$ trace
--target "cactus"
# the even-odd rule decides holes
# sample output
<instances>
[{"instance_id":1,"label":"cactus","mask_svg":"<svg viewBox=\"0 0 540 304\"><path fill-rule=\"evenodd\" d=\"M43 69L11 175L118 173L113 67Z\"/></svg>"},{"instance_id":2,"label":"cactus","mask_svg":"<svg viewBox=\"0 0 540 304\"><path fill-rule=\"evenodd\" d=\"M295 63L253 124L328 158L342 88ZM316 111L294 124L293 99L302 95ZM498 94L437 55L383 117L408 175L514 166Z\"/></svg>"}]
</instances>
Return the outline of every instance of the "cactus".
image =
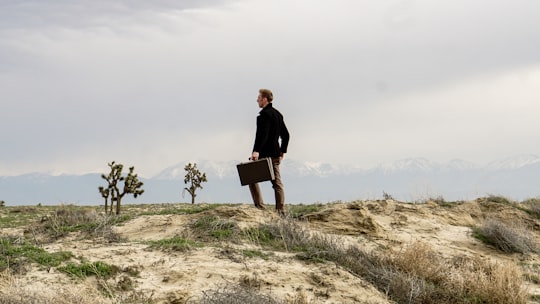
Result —
<instances>
[{"instance_id":1,"label":"cactus","mask_svg":"<svg viewBox=\"0 0 540 304\"><path fill-rule=\"evenodd\" d=\"M127 194L133 194L135 198L144 192L144 190L140 188L144 185L138 178L137 174L134 174L134 168L133 166L129 168L129 172L127 176L122 176L123 164L116 164L114 161L108 164L111 170L108 175L102 174L101 177L107 181L108 186L106 187L100 186L98 189L105 201L105 212L112 214L114 201L116 204L116 214L119 215L121 208L121 199ZM119 183L119 182L125 182L121 193ZM109 196L111 199L110 209L108 211L108 200Z\"/></svg>"},{"instance_id":2,"label":"cactus","mask_svg":"<svg viewBox=\"0 0 540 304\"><path fill-rule=\"evenodd\" d=\"M186 184L190 183L191 185L183 189L191 195L192 199L192 204L195 204L196 191L199 187L201 189L203 188L201 184L204 182L207 182L206 173L201 173L197 168L196 162L195 164L188 163L184 168L186 172L184 183Z\"/></svg>"}]
</instances>

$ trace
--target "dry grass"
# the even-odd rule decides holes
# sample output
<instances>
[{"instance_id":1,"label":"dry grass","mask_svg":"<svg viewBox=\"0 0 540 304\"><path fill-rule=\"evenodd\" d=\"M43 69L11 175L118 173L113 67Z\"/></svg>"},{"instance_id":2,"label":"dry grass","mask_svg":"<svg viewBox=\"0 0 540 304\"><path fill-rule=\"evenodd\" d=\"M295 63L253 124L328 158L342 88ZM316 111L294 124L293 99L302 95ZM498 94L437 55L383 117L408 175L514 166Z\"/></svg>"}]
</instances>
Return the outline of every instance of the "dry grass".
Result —
<instances>
[{"instance_id":1,"label":"dry grass","mask_svg":"<svg viewBox=\"0 0 540 304\"><path fill-rule=\"evenodd\" d=\"M473 228L474 236L486 243L491 245L500 250L507 253L522 253L537 252L537 245L533 234L524 225L519 223L518 221L508 224L498 219L492 218L488 218L482 226Z\"/></svg>"},{"instance_id":2,"label":"dry grass","mask_svg":"<svg viewBox=\"0 0 540 304\"><path fill-rule=\"evenodd\" d=\"M540 218L540 198L532 198L527 200L526 200L522 203L526 206L527 206L530 213L538 218Z\"/></svg>"},{"instance_id":3,"label":"dry grass","mask_svg":"<svg viewBox=\"0 0 540 304\"><path fill-rule=\"evenodd\" d=\"M312 232L302 227L296 222L284 220L270 226L269 230L278 235L288 250L300 251L299 256L312 261L331 261L344 268L355 275L361 277L370 282L392 300L398 303L424 303L443 304L474 303L515 304L527 302L527 294L523 289L523 276L519 267L512 264L495 263L477 258L461 257L452 261L447 261L424 243L414 243L398 252L383 249L379 252L368 252L354 246L345 246L337 236L330 236Z\"/></svg>"},{"instance_id":4,"label":"dry grass","mask_svg":"<svg viewBox=\"0 0 540 304\"><path fill-rule=\"evenodd\" d=\"M58 239L64 237L72 232L81 232L87 236L95 238L101 238L109 242L120 242L124 240L111 228L116 224L124 220L122 217L114 216L103 214L99 214L92 208L83 208L70 205L58 207L51 215L42 217L40 224L32 233L35 234L44 234L53 239Z\"/></svg>"},{"instance_id":5,"label":"dry grass","mask_svg":"<svg viewBox=\"0 0 540 304\"><path fill-rule=\"evenodd\" d=\"M0 304L48 304L52 303L59 304L95 304L108 303L110 302L99 300L102 298L99 292L94 289L77 286L77 288L69 287L69 286L58 288L45 286L39 289L30 289L23 284L14 276L6 272L0 273Z\"/></svg>"},{"instance_id":6,"label":"dry grass","mask_svg":"<svg viewBox=\"0 0 540 304\"><path fill-rule=\"evenodd\" d=\"M260 304L285 304L287 303L281 300L276 300L272 294L261 293L251 286L247 286L244 284L238 284L236 285L227 285L211 290L204 291L203 296L201 300L193 303L208 304L238 304L255 303Z\"/></svg>"},{"instance_id":7,"label":"dry grass","mask_svg":"<svg viewBox=\"0 0 540 304\"><path fill-rule=\"evenodd\" d=\"M297 215L242 230L236 222L224 216L207 215L197 216L183 231L191 237L178 237L149 242L150 249L154 246L176 255L186 255L199 244L188 240L192 237L208 246L225 246L222 252L229 253L229 259L240 263L248 257L270 258L277 251L293 252L298 259L309 263L331 263L370 284L395 303L456 304L464 303L525 304L528 300L524 280L539 282L534 269L524 275L519 265L503 262L496 263L487 258L460 256L445 258L426 243L418 242L405 245L398 250L382 247L369 251L346 242L339 236L322 233L308 228L305 222L297 220L312 209L304 207L298 210ZM123 272L110 278L102 273L93 278L93 288L84 285L40 288L24 286L12 273L0 273L0 304L45 303L154 303L153 294L144 293L136 287L138 281ZM43 219L37 231L58 239L72 232L81 233L82 237L115 241L121 240L111 228L123 219L116 217L105 217L91 209L63 206ZM253 272L253 275L239 275L234 281L203 292L199 291L187 303L270 303L305 304L312 303L302 289L281 298L263 290L269 285ZM523 225L514 224L510 225L496 219L489 219L480 227L475 230L477 234L504 252L537 252L534 237ZM311 285L322 286L326 283L320 275L312 274L309 278ZM250 250L243 250L245 243L251 244ZM505 205L504 200L492 199Z\"/></svg>"}]
</instances>

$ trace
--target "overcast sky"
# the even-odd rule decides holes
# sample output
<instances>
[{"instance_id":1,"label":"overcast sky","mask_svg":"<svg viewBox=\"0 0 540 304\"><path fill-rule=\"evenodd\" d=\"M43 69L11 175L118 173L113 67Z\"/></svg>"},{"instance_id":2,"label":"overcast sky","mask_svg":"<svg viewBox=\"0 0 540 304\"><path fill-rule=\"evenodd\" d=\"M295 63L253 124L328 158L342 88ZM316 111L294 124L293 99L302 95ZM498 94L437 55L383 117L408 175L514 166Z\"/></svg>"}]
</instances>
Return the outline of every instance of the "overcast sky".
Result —
<instances>
[{"instance_id":1,"label":"overcast sky","mask_svg":"<svg viewBox=\"0 0 540 304\"><path fill-rule=\"evenodd\" d=\"M115 160L129 166L134 165L141 176L150 177L168 166L187 160L245 160L250 156L258 110L256 100L259 88L268 88L274 91L274 106L283 113L291 134L288 157L292 159L367 167L408 157L424 157L439 163L457 158L480 163L521 154L540 154L540 0L456 0L450 1L416 0L224 0L220 1L132 0L50 0L18 1L0 0L0 175L14 175L37 171L63 173L106 172L108 162Z\"/></svg>"}]
</instances>

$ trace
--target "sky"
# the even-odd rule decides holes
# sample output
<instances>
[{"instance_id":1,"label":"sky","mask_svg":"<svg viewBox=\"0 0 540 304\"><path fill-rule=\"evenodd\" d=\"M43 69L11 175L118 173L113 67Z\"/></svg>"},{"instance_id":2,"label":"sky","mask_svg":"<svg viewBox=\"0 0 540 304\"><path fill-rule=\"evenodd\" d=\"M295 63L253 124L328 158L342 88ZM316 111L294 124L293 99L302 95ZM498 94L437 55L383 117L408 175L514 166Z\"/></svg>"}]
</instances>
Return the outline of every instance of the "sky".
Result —
<instances>
[{"instance_id":1,"label":"sky","mask_svg":"<svg viewBox=\"0 0 540 304\"><path fill-rule=\"evenodd\" d=\"M521 154L540 154L540 17L540 2L536 0L440 0L272 0L123 1L117 0L0 0L0 175L17 175L32 172L76 174L107 171L107 163L113 160L135 168L141 176L151 177L167 167L188 160L247 160L251 153L258 110L256 100L259 88L270 88L274 93L274 107L282 112L291 135L287 158L367 168L409 157L423 157L439 163L459 159L480 163Z\"/></svg>"}]
</instances>

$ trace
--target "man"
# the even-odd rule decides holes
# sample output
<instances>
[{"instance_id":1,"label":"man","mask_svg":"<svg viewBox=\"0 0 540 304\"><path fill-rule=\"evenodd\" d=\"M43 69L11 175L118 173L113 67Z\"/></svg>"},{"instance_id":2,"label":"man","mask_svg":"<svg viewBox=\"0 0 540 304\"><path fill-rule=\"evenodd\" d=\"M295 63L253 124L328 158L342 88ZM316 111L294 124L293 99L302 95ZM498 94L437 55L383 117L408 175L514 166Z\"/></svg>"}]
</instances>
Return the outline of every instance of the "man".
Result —
<instances>
[{"instance_id":1,"label":"man","mask_svg":"<svg viewBox=\"0 0 540 304\"><path fill-rule=\"evenodd\" d=\"M284 188L281 179L279 167L284 155L287 151L289 139L289 133L283 119L283 115L272 106L273 96L271 91L267 89L260 89L257 102L261 110L257 119L257 127L255 141L251 158L250 159L254 161L262 158L271 157L272 161L275 178L272 182L275 195L275 209L282 218L285 214L284 205ZM265 209L261 192L258 184L250 184L249 187L255 206L260 209ZM281 139L281 144L278 140Z\"/></svg>"}]
</instances>

